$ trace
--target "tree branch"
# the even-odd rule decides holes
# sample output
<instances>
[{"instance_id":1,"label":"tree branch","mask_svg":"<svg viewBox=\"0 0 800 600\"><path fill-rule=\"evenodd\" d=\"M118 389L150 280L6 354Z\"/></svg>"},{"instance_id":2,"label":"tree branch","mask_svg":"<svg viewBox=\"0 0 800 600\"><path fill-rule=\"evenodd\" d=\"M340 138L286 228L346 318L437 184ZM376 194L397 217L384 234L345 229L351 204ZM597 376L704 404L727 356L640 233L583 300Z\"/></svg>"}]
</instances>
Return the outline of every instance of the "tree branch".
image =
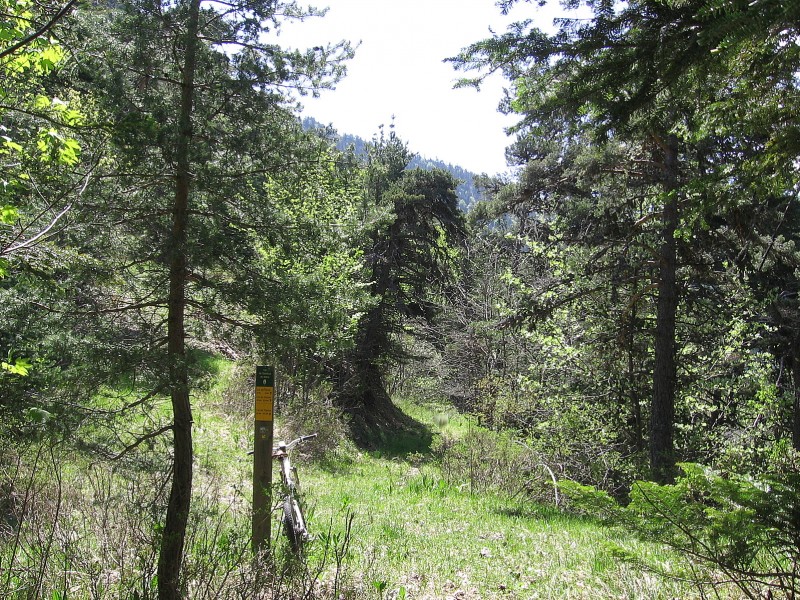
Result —
<instances>
[{"instance_id":1,"label":"tree branch","mask_svg":"<svg viewBox=\"0 0 800 600\"><path fill-rule=\"evenodd\" d=\"M0 52L0 60L31 43L49 30L61 19L66 16L69 11L77 4L78 0L70 0L67 4L63 6L53 18L37 30L13 45Z\"/></svg>"},{"instance_id":2,"label":"tree branch","mask_svg":"<svg viewBox=\"0 0 800 600\"><path fill-rule=\"evenodd\" d=\"M137 448L141 444L148 440L159 436L173 429L173 425L166 425L157 430L137 438L132 444L130 444L117 454L111 457L109 460L116 461Z\"/></svg>"}]
</instances>

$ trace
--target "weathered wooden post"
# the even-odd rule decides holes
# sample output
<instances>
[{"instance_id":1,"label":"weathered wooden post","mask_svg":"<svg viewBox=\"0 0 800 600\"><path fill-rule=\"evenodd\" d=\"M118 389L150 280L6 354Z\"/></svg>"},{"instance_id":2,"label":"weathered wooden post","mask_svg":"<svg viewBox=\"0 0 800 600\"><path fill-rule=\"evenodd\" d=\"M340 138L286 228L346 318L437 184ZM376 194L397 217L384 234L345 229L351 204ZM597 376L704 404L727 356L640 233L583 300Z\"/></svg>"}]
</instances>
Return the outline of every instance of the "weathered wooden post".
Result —
<instances>
[{"instance_id":1,"label":"weathered wooden post","mask_svg":"<svg viewBox=\"0 0 800 600\"><path fill-rule=\"evenodd\" d=\"M253 472L253 490L252 543L254 552L258 554L268 549L271 532L271 502L273 427L275 370L273 366L258 366L256 367Z\"/></svg>"}]
</instances>

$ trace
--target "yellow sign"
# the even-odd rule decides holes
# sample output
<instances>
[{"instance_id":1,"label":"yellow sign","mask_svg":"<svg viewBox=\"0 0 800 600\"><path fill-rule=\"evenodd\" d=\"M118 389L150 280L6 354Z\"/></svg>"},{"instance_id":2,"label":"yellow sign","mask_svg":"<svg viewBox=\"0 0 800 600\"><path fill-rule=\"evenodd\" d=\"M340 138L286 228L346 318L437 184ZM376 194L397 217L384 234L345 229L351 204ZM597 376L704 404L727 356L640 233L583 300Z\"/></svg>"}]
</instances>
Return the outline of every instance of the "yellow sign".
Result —
<instances>
[{"instance_id":1,"label":"yellow sign","mask_svg":"<svg viewBox=\"0 0 800 600\"><path fill-rule=\"evenodd\" d=\"M255 388L255 421L273 421L274 387L263 387L259 386Z\"/></svg>"}]
</instances>

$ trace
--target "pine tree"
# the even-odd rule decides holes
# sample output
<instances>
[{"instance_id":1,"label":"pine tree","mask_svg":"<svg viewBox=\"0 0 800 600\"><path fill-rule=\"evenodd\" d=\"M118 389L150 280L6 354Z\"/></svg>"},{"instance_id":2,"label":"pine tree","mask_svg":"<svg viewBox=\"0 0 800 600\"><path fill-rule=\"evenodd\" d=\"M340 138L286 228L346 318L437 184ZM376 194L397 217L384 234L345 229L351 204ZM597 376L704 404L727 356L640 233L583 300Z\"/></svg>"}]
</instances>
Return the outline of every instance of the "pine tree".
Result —
<instances>
[{"instance_id":1,"label":"pine tree","mask_svg":"<svg viewBox=\"0 0 800 600\"><path fill-rule=\"evenodd\" d=\"M152 393L167 393L171 397L172 421L160 430L173 434L172 484L162 533L158 567L159 598L177 598L183 595L180 573L192 491L192 356L186 343L198 323L216 322L253 331L266 316L250 312L280 291L269 291L264 252L273 244L279 244L282 223L274 221L282 212L271 202L289 190L301 191L304 176L328 159L324 143L302 133L286 88L312 93L332 84L343 73L343 61L351 54L347 43L307 51L286 51L265 39L280 26L281 18L306 18L295 3L247 2L246 4L204 5L198 0L177 3L125 2L112 7L88 7L82 13L77 79L92 94L106 122L105 130L110 150L103 166L108 170L92 182L92 205L83 205L85 223L93 223L79 234L81 251L104 256L105 267L116 284L101 286L86 312L129 315L156 338L145 355L153 366L161 356L165 370L153 369ZM288 192L293 202L308 201Z\"/></svg>"},{"instance_id":2,"label":"pine tree","mask_svg":"<svg viewBox=\"0 0 800 600\"><path fill-rule=\"evenodd\" d=\"M524 140L543 135L555 124L563 125L566 137L576 130L589 131L599 145L608 140L644 150L634 158L638 167L646 167L653 187L647 196L654 216L642 222L659 223L658 271L654 274L657 298L651 414L649 436L652 477L659 481L669 481L675 471L674 429L677 370L676 355L676 320L690 283L681 274L682 257L689 254L684 240L722 214L734 210L740 199L713 205L732 173L718 159L736 162L735 154L728 154L731 138L742 147L758 143L752 131L744 134L707 126L710 120L720 123L719 112L729 110L757 89L769 88L767 98L795 88L786 65L792 64L796 33L793 8L776 3L726 3L700 0L676 3L643 0L616 7L612 2L590 3L592 19L564 19L557 34L549 36L525 23L513 25L506 34L474 44L453 60L458 66L486 71L501 69L514 85L505 108L521 114L519 152L528 161ZM757 32L748 22L765 26Z\"/></svg>"},{"instance_id":3,"label":"pine tree","mask_svg":"<svg viewBox=\"0 0 800 600\"><path fill-rule=\"evenodd\" d=\"M430 321L437 313L437 292L447 285L453 264L452 250L463 236L463 219L455 192L456 183L449 174L441 170L406 169L411 157L405 145L392 131L389 136L376 140L370 149L366 172L364 217L369 220L364 265L371 301L368 309L359 319L354 350L339 374L339 403L353 416L352 425L361 442L373 443L391 429L409 425L408 420L391 402L383 379L389 366L403 363L407 358L398 344L405 325L415 319Z\"/></svg>"}]
</instances>

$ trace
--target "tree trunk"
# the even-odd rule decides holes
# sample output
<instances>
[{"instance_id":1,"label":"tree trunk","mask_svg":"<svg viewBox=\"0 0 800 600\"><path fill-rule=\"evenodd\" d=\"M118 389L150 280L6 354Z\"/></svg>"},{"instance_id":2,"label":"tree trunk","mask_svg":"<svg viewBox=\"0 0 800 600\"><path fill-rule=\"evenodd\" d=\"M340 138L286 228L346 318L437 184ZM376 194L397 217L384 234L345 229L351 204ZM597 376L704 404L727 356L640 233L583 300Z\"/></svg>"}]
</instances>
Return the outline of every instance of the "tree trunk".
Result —
<instances>
[{"instance_id":1,"label":"tree trunk","mask_svg":"<svg viewBox=\"0 0 800 600\"><path fill-rule=\"evenodd\" d=\"M191 174L189 150L192 131L193 97L200 1L192 0L186 31L186 40L176 154L176 179L172 229L169 247L168 350L169 372L173 418L173 477L162 536L158 565L158 592L160 600L176 600L181 598L180 575L191 497L193 472L192 417L189 395L188 372L185 349L185 291L187 276L187 240L188 214Z\"/></svg>"},{"instance_id":2,"label":"tree trunk","mask_svg":"<svg viewBox=\"0 0 800 600\"><path fill-rule=\"evenodd\" d=\"M673 481L675 472L674 437L674 427L676 376L675 339L678 301L677 278L677 245L675 234L678 224L678 205L677 198L678 176L678 141L676 136L670 134L664 142L664 187L666 198L663 209L662 240L659 256L659 267L657 317L654 345L655 357L650 426L650 456L651 476L654 481L664 484Z\"/></svg>"},{"instance_id":3,"label":"tree trunk","mask_svg":"<svg viewBox=\"0 0 800 600\"><path fill-rule=\"evenodd\" d=\"M644 431L640 398L640 389L637 382L635 343L635 335L636 333L634 321L637 309L636 304L634 304L631 309L628 326L627 353L627 380L628 400L630 405L633 446L637 454L641 454L644 449L643 437Z\"/></svg>"},{"instance_id":4,"label":"tree trunk","mask_svg":"<svg viewBox=\"0 0 800 600\"><path fill-rule=\"evenodd\" d=\"M405 421L404 415L393 403L385 388L382 370L378 363L380 358L390 343L384 327L386 318L383 307L380 303L364 316L358 336L351 373L349 374L347 388L342 395L341 399L350 417L350 428L355 440L363 446L373 446L381 443L382 438L402 428Z\"/></svg>"},{"instance_id":5,"label":"tree trunk","mask_svg":"<svg viewBox=\"0 0 800 600\"><path fill-rule=\"evenodd\" d=\"M793 395L792 420L791 424L792 432L792 447L796 450L800 450L800 338L795 338L792 348L791 363L792 382L794 391Z\"/></svg>"}]
</instances>

